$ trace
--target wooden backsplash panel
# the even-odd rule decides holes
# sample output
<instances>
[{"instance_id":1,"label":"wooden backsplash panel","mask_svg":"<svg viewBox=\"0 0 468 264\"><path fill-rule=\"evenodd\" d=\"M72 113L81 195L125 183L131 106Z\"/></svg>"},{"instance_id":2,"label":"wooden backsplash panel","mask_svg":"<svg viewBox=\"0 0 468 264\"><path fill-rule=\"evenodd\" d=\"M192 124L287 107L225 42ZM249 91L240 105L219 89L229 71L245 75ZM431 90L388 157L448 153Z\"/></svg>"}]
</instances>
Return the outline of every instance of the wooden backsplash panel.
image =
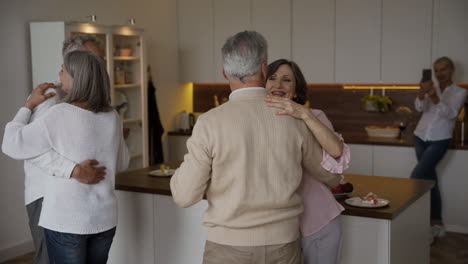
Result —
<instances>
[{"instance_id":1,"label":"wooden backsplash panel","mask_svg":"<svg viewBox=\"0 0 468 264\"><path fill-rule=\"evenodd\" d=\"M320 109L325 112L337 131L343 134L346 140L346 135L359 136L367 136L364 127L368 125L397 125L404 114L397 113L393 110L400 106L408 106L413 112L413 116L403 136L410 139L413 131L420 116L414 109L414 100L417 95L417 90L386 89L386 93L393 101L390 112L382 113L366 112L361 107L361 98L369 94L369 90L363 89L343 89L342 84L308 84L308 99L312 108ZM205 112L214 107L214 95L217 95L220 104L224 98L228 98L230 93L230 89L228 84L213 84L195 83L193 89L193 106L195 112ZM374 94L381 94L381 90L375 89Z\"/></svg>"},{"instance_id":2,"label":"wooden backsplash panel","mask_svg":"<svg viewBox=\"0 0 468 264\"><path fill-rule=\"evenodd\" d=\"M205 112L215 107L215 103L214 96L217 95L220 105L224 99L228 99L231 91L229 85L229 84L218 83L214 84L210 83L193 83L193 108L194 112Z\"/></svg>"},{"instance_id":3,"label":"wooden backsplash panel","mask_svg":"<svg viewBox=\"0 0 468 264\"><path fill-rule=\"evenodd\" d=\"M403 135L406 138L411 138L411 131L413 131L420 116L414 109L414 100L417 95L417 90L411 90L387 89L386 94L391 98L393 103L389 112L385 113L373 112L368 112L362 109L361 102L361 98L369 94L369 90L363 89L343 89L342 86L329 86L309 85L308 96L311 107L323 110L334 126L336 130L346 138L347 135L358 136L367 136L364 127L368 125L397 125L404 117L405 113L396 113L395 110L400 106L408 106L413 112L413 113L407 128ZM374 94L381 94L381 90L374 90Z\"/></svg>"}]
</instances>

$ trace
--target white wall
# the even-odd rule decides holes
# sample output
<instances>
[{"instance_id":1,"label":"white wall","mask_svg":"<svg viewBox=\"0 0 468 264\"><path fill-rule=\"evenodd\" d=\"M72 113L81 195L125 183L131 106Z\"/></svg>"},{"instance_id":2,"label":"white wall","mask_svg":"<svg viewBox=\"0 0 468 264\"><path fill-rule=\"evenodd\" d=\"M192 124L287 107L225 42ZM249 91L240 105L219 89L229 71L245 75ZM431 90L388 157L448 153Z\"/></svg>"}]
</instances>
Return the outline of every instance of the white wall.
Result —
<instances>
[{"instance_id":1,"label":"white wall","mask_svg":"<svg viewBox=\"0 0 468 264\"><path fill-rule=\"evenodd\" d=\"M93 14L97 15L99 24L108 25L124 24L128 18L135 18L138 27L145 29L148 51L148 61L152 67L153 77L156 83L159 108L163 123L167 131L171 130L170 123L174 116L182 107L179 100L182 88L178 86L178 77L177 22L176 1L168 0L109 0L93 1L89 0L73 1L40 0L36 1L16 0L1 0L0 5L0 78L2 86L0 100L1 109L0 114L0 123L2 139L5 124L12 119L17 110L24 102L31 88L31 77L29 35L29 22L36 21L83 21L87 15ZM22 169L22 163L8 158L4 154L0 154L0 167L2 174L0 178L0 262L15 253L13 249L23 246L31 239L29 233L24 205L23 191L24 175ZM165 149L167 157L167 141Z\"/></svg>"}]
</instances>

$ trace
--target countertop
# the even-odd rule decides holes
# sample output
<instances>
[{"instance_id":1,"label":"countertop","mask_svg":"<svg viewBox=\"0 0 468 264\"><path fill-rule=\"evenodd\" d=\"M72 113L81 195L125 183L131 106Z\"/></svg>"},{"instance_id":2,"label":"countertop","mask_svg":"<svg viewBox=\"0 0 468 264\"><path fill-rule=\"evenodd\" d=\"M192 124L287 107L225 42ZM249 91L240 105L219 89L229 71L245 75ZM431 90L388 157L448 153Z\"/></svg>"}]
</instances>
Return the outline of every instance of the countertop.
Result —
<instances>
[{"instance_id":1,"label":"countertop","mask_svg":"<svg viewBox=\"0 0 468 264\"><path fill-rule=\"evenodd\" d=\"M389 138L369 137L360 133L347 133L342 135L346 143L351 144L377 145L392 146L397 146L414 147L413 139L411 135L407 135L402 138ZM453 149L468 150L468 142L462 145L460 142L452 142L449 147L449 149ZM167 135L174 136L191 136L191 131L170 131Z\"/></svg>"},{"instance_id":2,"label":"countertop","mask_svg":"<svg viewBox=\"0 0 468 264\"><path fill-rule=\"evenodd\" d=\"M365 135L358 133L355 134L351 133L347 133L342 135L346 143L351 144L377 145L395 146L399 146L414 147L413 135L409 135L405 134L405 136L401 138L391 138L373 137L369 137ZM452 141L449 147L451 149L455 149L468 150L468 143L462 145L461 142L454 142Z\"/></svg>"},{"instance_id":3,"label":"countertop","mask_svg":"<svg viewBox=\"0 0 468 264\"><path fill-rule=\"evenodd\" d=\"M372 192L382 198L390 200L390 205L386 207L373 209L352 207L345 204L343 199L338 199L345 209L343 213L345 215L366 217L391 220L395 218L404 210L425 193L431 189L434 183L431 181L410 179L376 176L367 176L361 175L345 174L345 181L350 182L354 185L354 193L349 197L361 196L365 196L368 192ZM160 169L158 165L145 168L121 173L116 176L116 190L166 195L171 196L170 185L170 177L153 177L148 175L149 171ZM175 161L166 163L172 168L177 168L180 164L180 162Z\"/></svg>"}]
</instances>

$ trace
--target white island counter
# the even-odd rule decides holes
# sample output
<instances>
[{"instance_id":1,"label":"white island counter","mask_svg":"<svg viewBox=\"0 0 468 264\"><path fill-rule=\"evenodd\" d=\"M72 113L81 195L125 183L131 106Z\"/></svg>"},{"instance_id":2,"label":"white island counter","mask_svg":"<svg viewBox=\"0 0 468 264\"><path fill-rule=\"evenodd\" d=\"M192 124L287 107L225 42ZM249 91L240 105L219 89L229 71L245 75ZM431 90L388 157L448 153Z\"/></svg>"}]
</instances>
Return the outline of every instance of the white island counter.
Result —
<instances>
[{"instance_id":1,"label":"white island counter","mask_svg":"<svg viewBox=\"0 0 468 264\"><path fill-rule=\"evenodd\" d=\"M148 172L158 167L151 167L118 175L116 186L119 203L119 222L115 239L111 249L109 263L116 264L122 263L161 264L184 264L201 263L206 234L206 228L202 226L202 217L208 203L204 200L191 207L183 209L176 206L170 195L169 178L156 178L148 176ZM425 264L429 263L430 253L429 234L429 213L430 189L433 183L429 181L384 177L353 175L345 175L346 181L354 183L355 191L352 196L362 196L371 191L382 197L390 200L390 206L378 209L367 209L350 207L341 202L346 209L343 214L342 219L344 241L341 264L356 264L360 263L385 264L417 263Z\"/></svg>"}]
</instances>

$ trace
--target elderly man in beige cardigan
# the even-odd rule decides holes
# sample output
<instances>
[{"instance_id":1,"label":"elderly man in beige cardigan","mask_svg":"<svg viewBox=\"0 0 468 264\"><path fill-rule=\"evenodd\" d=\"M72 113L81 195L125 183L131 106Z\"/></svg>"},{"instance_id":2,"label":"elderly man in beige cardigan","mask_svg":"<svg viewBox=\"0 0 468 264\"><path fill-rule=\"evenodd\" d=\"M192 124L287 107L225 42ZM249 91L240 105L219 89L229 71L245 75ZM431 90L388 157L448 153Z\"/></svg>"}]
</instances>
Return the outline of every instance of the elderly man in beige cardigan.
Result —
<instances>
[{"instance_id":1,"label":"elderly man in beige cardigan","mask_svg":"<svg viewBox=\"0 0 468 264\"><path fill-rule=\"evenodd\" d=\"M205 194L209 205L203 217L203 223L209 230L203 260L205 264L281 263L290 264L300 263L301 257L299 239L299 216L303 210L300 197L296 192L301 182L303 168L330 186L338 185L341 177L326 172L320 164L322 157L322 150L303 122L290 116L278 116L275 109L267 106L264 100L266 93L264 87L267 65L267 44L262 35L253 31L243 31L229 38L222 48L223 66L223 75L229 82L232 91L228 102L211 110L199 117L191 137L187 142L188 152L184 157L184 161L171 179L171 189L175 202L182 207L187 207L199 202Z\"/></svg>"}]
</instances>

